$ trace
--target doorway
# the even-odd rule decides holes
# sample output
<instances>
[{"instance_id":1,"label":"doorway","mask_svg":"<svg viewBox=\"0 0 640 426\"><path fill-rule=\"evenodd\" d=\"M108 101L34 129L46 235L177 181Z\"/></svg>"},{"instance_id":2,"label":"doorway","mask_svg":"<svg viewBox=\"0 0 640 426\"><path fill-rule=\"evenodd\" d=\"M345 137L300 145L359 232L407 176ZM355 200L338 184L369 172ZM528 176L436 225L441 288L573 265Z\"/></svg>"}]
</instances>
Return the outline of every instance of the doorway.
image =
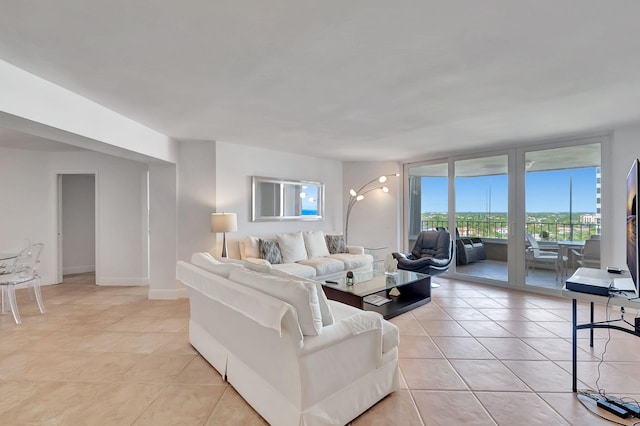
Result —
<instances>
[{"instance_id":1,"label":"doorway","mask_svg":"<svg viewBox=\"0 0 640 426\"><path fill-rule=\"evenodd\" d=\"M96 272L96 179L95 174L58 174L58 274L59 282L63 280L63 276Z\"/></svg>"}]
</instances>

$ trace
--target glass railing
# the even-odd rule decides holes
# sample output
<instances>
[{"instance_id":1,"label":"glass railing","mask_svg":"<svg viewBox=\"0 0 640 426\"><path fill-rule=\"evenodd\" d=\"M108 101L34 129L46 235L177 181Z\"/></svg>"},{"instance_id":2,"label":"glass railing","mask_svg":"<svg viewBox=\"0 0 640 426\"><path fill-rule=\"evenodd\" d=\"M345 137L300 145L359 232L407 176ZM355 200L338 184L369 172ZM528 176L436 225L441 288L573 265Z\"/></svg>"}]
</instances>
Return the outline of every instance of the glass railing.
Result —
<instances>
[{"instance_id":1,"label":"glass railing","mask_svg":"<svg viewBox=\"0 0 640 426\"><path fill-rule=\"evenodd\" d=\"M561 241L584 241L595 235L600 234L600 225L593 223L577 223L537 222L528 222L526 225L526 232L532 234L537 240L554 242ZM474 237L500 239L508 239L508 223L503 221L458 220L457 223L458 232L461 237ZM427 220L421 222L421 229L423 230L448 227L448 222L439 220Z\"/></svg>"}]
</instances>

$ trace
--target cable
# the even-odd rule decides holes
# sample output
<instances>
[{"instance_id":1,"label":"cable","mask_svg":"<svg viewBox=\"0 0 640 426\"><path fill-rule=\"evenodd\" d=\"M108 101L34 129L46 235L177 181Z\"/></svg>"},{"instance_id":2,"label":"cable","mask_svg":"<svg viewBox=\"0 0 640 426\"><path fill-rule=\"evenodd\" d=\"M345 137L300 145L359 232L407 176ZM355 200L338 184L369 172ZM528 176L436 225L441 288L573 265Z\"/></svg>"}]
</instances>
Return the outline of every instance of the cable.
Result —
<instances>
[{"instance_id":1,"label":"cable","mask_svg":"<svg viewBox=\"0 0 640 426\"><path fill-rule=\"evenodd\" d=\"M597 369L598 375L595 384L599 394L606 399L606 393L605 389L600 389L599 383L601 376L601 365L603 364L605 355L606 354L608 345L611 340L611 329L607 327L608 334L608 338L605 344L604 349L600 358L600 362L598 364ZM610 302L613 296L609 294L605 308L606 314L606 320L609 321L610 319L610 312L609 310Z\"/></svg>"}]
</instances>

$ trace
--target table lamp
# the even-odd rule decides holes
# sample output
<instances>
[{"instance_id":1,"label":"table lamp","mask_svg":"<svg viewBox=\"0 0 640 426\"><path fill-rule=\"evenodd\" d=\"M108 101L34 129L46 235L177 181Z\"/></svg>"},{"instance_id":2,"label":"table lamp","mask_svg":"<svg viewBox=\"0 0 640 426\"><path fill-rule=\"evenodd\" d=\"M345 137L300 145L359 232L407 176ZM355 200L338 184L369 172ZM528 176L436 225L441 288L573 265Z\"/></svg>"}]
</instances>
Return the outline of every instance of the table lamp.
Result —
<instances>
[{"instance_id":1,"label":"table lamp","mask_svg":"<svg viewBox=\"0 0 640 426\"><path fill-rule=\"evenodd\" d=\"M222 257L227 257L227 253L226 232L237 232L237 217L235 213L211 213L211 232L219 233L223 233L223 238Z\"/></svg>"}]
</instances>

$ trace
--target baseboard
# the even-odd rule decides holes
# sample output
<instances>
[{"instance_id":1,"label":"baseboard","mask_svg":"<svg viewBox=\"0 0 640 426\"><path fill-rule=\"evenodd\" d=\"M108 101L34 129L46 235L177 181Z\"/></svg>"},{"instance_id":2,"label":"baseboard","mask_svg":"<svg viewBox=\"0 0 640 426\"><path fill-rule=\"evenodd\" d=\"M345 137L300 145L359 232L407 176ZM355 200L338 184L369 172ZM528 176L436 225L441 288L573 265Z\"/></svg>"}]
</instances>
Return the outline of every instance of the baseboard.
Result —
<instances>
[{"instance_id":1,"label":"baseboard","mask_svg":"<svg viewBox=\"0 0 640 426\"><path fill-rule=\"evenodd\" d=\"M134 277L110 277L96 276L96 284L103 286L148 286L149 282L148 278Z\"/></svg>"},{"instance_id":2,"label":"baseboard","mask_svg":"<svg viewBox=\"0 0 640 426\"><path fill-rule=\"evenodd\" d=\"M67 275L84 273L95 272L95 265L86 265L82 266L68 266L63 268L63 275Z\"/></svg>"},{"instance_id":3,"label":"baseboard","mask_svg":"<svg viewBox=\"0 0 640 426\"><path fill-rule=\"evenodd\" d=\"M148 298L154 300L170 300L188 297L187 293L186 288L175 288L177 289L168 290L150 289L149 292Z\"/></svg>"}]
</instances>

